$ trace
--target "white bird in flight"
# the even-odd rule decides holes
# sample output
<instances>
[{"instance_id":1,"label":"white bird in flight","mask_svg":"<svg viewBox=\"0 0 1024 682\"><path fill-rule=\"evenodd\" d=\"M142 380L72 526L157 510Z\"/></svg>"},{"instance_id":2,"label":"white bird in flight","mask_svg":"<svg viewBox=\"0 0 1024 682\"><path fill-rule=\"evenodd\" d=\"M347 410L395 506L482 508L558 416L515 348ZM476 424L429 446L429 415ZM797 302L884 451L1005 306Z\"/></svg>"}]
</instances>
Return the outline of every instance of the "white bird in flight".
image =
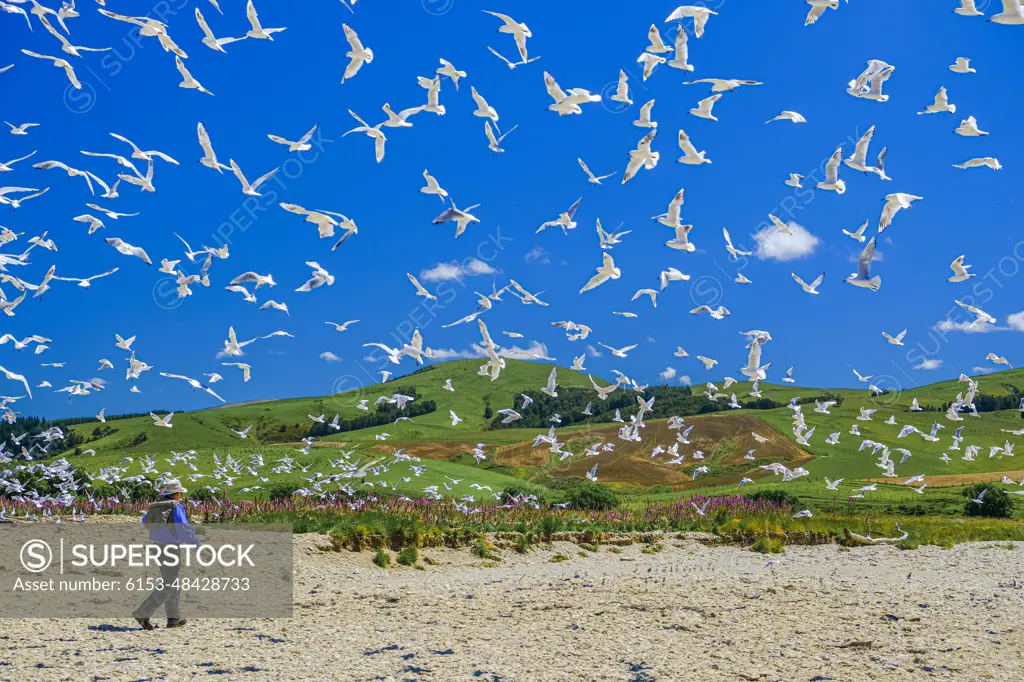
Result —
<instances>
[{"instance_id":1,"label":"white bird in flight","mask_svg":"<svg viewBox=\"0 0 1024 682\"><path fill-rule=\"evenodd\" d=\"M862 243L866 241L865 231L870 221L866 220L855 232L850 232L844 229L842 229L843 234Z\"/></svg>"},{"instance_id":2,"label":"white bird in flight","mask_svg":"<svg viewBox=\"0 0 1024 682\"><path fill-rule=\"evenodd\" d=\"M350 109L348 112L360 125L342 134L342 137L355 132L362 132L374 140L375 156L377 162L379 163L383 160L385 153L385 143L387 138L381 129L384 123L377 124L376 126L369 126L366 122Z\"/></svg>"},{"instance_id":3,"label":"white bird in flight","mask_svg":"<svg viewBox=\"0 0 1024 682\"><path fill-rule=\"evenodd\" d=\"M427 184L426 186L419 189L419 192L426 194L430 194L438 196L443 203L448 194L449 193L440 186L435 178L429 174L426 168L423 172L423 176Z\"/></svg>"},{"instance_id":4,"label":"white bird in flight","mask_svg":"<svg viewBox=\"0 0 1024 682\"><path fill-rule=\"evenodd\" d=\"M722 96L721 94L715 94L699 101L697 107L690 109L688 113L697 117L713 121L718 121L718 118L712 114L712 110L715 104Z\"/></svg>"},{"instance_id":5,"label":"white bird in flight","mask_svg":"<svg viewBox=\"0 0 1024 682\"><path fill-rule=\"evenodd\" d=\"M343 24L342 27L347 40L351 49L345 55L350 60L346 68L341 82L343 83L357 74L364 64L372 63L374 56L373 50L364 46L356 32L347 24Z\"/></svg>"},{"instance_id":6,"label":"white bird in flight","mask_svg":"<svg viewBox=\"0 0 1024 682\"><path fill-rule=\"evenodd\" d=\"M480 223L479 219L468 212L480 206L480 204L473 205L463 210L457 208L453 199L450 207L432 221L434 225L449 222L455 222L457 227L455 237L456 239L463 234L470 223Z\"/></svg>"},{"instance_id":7,"label":"white bird in flight","mask_svg":"<svg viewBox=\"0 0 1024 682\"><path fill-rule=\"evenodd\" d=\"M958 283L963 282L977 275L974 273L970 273L966 270L973 266L963 264L966 256L962 255L951 261L950 267L953 271L953 275L946 280L952 283Z\"/></svg>"},{"instance_id":8,"label":"white bird in flight","mask_svg":"<svg viewBox=\"0 0 1024 682\"><path fill-rule=\"evenodd\" d=\"M983 167L987 167L996 170L1000 170L1003 168L997 158L991 157L982 157L980 158L974 158L959 164L953 164L953 167L960 169Z\"/></svg>"},{"instance_id":9,"label":"white bird in flight","mask_svg":"<svg viewBox=\"0 0 1024 682\"><path fill-rule=\"evenodd\" d=\"M678 158L676 162L688 165L699 165L712 163L712 161L706 157L706 151L702 151L698 152L689 137L683 129L680 129L678 133L678 145L683 152L683 156Z\"/></svg>"},{"instance_id":10,"label":"white bird in flight","mask_svg":"<svg viewBox=\"0 0 1024 682\"><path fill-rule=\"evenodd\" d=\"M311 129L296 141L291 141L276 135L268 134L268 138L276 143L288 146L290 152L309 151L312 146L308 143L312 136L319 126L315 124Z\"/></svg>"},{"instance_id":11,"label":"white bird in flight","mask_svg":"<svg viewBox=\"0 0 1024 682\"><path fill-rule=\"evenodd\" d=\"M584 161L580 158L577 158L578 162L580 166L588 176L588 183L600 185L602 180L615 176L616 172L600 176L595 176L590 170Z\"/></svg>"},{"instance_id":12,"label":"white bird in flight","mask_svg":"<svg viewBox=\"0 0 1024 682\"><path fill-rule=\"evenodd\" d=\"M657 134L657 129L652 129L647 135L638 142L636 149L629 151L629 160L621 184L626 184L638 173L641 168L649 170L655 168L660 158L660 153L651 150L651 144Z\"/></svg>"},{"instance_id":13,"label":"white bird in flight","mask_svg":"<svg viewBox=\"0 0 1024 682\"><path fill-rule=\"evenodd\" d=\"M922 111L917 113L920 115L924 114L947 113L955 113L956 109L955 105L949 103L947 90L944 86L939 89L934 98L933 103L929 105Z\"/></svg>"},{"instance_id":14,"label":"white bird in flight","mask_svg":"<svg viewBox=\"0 0 1024 682\"><path fill-rule=\"evenodd\" d=\"M603 260L601 267L597 268L596 273L579 292L580 294L593 289L604 283L610 279L617 279L621 276L621 272L619 268L615 266L612 256L606 252L602 252Z\"/></svg>"},{"instance_id":15,"label":"white bird in flight","mask_svg":"<svg viewBox=\"0 0 1024 682\"><path fill-rule=\"evenodd\" d=\"M667 23L674 21L680 21L684 18L692 18L694 21L694 32L697 38L701 38L703 34L706 23L711 15L717 15L717 12L711 10L703 6L680 6L673 11L664 22Z\"/></svg>"},{"instance_id":16,"label":"white bird in flight","mask_svg":"<svg viewBox=\"0 0 1024 682\"><path fill-rule=\"evenodd\" d=\"M797 112L786 110L773 118L765 122L767 124L775 121L784 120L788 120L794 123L805 123L807 122L806 118Z\"/></svg>"},{"instance_id":17,"label":"white bird in flight","mask_svg":"<svg viewBox=\"0 0 1024 682\"><path fill-rule=\"evenodd\" d=\"M906 334L908 330L904 329L894 337L886 332L882 332L883 337L885 337L888 343L892 345L900 346L904 345L902 341Z\"/></svg>"},{"instance_id":18,"label":"white bird in flight","mask_svg":"<svg viewBox=\"0 0 1024 682\"><path fill-rule=\"evenodd\" d=\"M847 277L845 281L858 287L867 288L872 291L876 291L880 288L881 282L880 276L871 277L871 263L874 258L876 251L876 238L873 237L867 244L861 254L858 260L858 271Z\"/></svg>"},{"instance_id":19,"label":"white bird in flight","mask_svg":"<svg viewBox=\"0 0 1024 682\"><path fill-rule=\"evenodd\" d=\"M246 9L246 13L251 29L246 33L246 37L256 39L267 39L273 41L272 35L286 30L286 27L278 28L266 28L262 27L252 0L249 0Z\"/></svg>"},{"instance_id":20,"label":"white bird in flight","mask_svg":"<svg viewBox=\"0 0 1024 682\"><path fill-rule=\"evenodd\" d=\"M792 278L797 282L806 293L818 295L820 293L817 289L823 281L825 274L823 271L818 277L809 284L805 282L798 276L794 273L791 273Z\"/></svg>"},{"instance_id":21,"label":"white bird in flight","mask_svg":"<svg viewBox=\"0 0 1024 682\"><path fill-rule=\"evenodd\" d=\"M988 22L1007 25L1024 25L1024 9L1021 4L1020 0L1002 0L1002 11L992 16Z\"/></svg>"},{"instance_id":22,"label":"white bird in flight","mask_svg":"<svg viewBox=\"0 0 1024 682\"><path fill-rule=\"evenodd\" d=\"M830 158L826 165L824 181L815 184L818 189L834 191L838 194L843 194L846 190L846 186L843 180L838 178L839 167L843 151L843 147L839 146Z\"/></svg>"},{"instance_id":23,"label":"white bird in flight","mask_svg":"<svg viewBox=\"0 0 1024 682\"><path fill-rule=\"evenodd\" d=\"M967 119L963 120L959 126L954 132L959 135L969 137L986 136L990 134L988 132L982 131L978 128L976 118L970 115Z\"/></svg>"},{"instance_id":24,"label":"white bird in flight","mask_svg":"<svg viewBox=\"0 0 1024 682\"><path fill-rule=\"evenodd\" d=\"M252 184L249 183L236 163L231 159L229 159L229 167L240 182L242 186L242 193L247 196L256 197L263 196L256 190L264 183L275 175L281 167L276 168L260 177Z\"/></svg>"},{"instance_id":25,"label":"white bird in flight","mask_svg":"<svg viewBox=\"0 0 1024 682\"><path fill-rule=\"evenodd\" d=\"M894 216L902 209L910 209L913 202L923 199L923 197L902 193L895 193L884 196L885 203L880 217L879 224L878 233L882 233L891 226Z\"/></svg>"},{"instance_id":26,"label":"white bird in flight","mask_svg":"<svg viewBox=\"0 0 1024 682\"><path fill-rule=\"evenodd\" d=\"M960 74L971 74L976 73L976 69L970 67L970 59L962 57L957 57L955 63L948 67L948 70Z\"/></svg>"}]
</instances>

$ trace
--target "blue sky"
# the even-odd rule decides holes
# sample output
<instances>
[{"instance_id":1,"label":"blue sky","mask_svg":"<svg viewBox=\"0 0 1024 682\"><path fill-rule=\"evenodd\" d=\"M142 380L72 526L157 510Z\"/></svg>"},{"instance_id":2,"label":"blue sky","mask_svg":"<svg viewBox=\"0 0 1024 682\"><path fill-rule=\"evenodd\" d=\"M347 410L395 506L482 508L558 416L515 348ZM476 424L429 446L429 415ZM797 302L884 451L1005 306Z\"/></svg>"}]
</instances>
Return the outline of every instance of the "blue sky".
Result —
<instances>
[{"instance_id":1,"label":"blue sky","mask_svg":"<svg viewBox=\"0 0 1024 682\"><path fill-rule=\"evenodd\" d=\"M33 17L33 33L17 15L1 14L0 66L17 65L0 76L3 120L41 123L26 136L0 135L0 161L39 151L0 179L1 184L52 189L16 211L0 205L0 224L25 235L2 252L21 252L28 238L48 229L60 251L36 250L16 275L36 284L52 262L58 275L82 277L121 267L87 292L63 281L1 321L0 332L53 338L45 355L0 346L0 365L59 388L72 379L106 378L107 391L73 400L43 388L15 407L22 413L57 416L210 406L211 398L156 373L224 374L216 388L229 401L315 395L376 381L384 364L366 359L370 340L393 345L418 326L430 347L464 353L480 338L475 324L440 328L475 309L475 295L514 278L551 306L525 306L509 296L483 317L497 339L502 329L524 334L511 345L541 344L563 365L582 352L586 342L571 343L550 322L571 319L594 328L588 342L639 346L628 358L590 357L586 367L607 377L614 367L646 384L664 372L696 383L737 374L746 357L739 331L763 328L774 336L763 352L774 381L791 365L801 385L853 386L854 373L886 375L889 386L929 383L983 366L989 351L1016 360L1024 329L1021 289L1024 248L1019 228L1024 95L1018 86L1024 29L952 15L955 2L886 4L884 19L869 3L850 3L804 28L805 4L758 11L734 0L716 0L703 39L689 38L691 74L660 65L645 84L637 62L652 22L671 43L670 2L602 3L598 12L569 3L522 1L494 8L530 25L529 53L542 59L511 71L486 49L514 55L513 37L495 32L500 22L466 0L390 3L362 0L352 15L339 2L257 2L264 27L288 26L274 41L248 40L226 46L227 55L203 47L192 1L168 0L153 7L188 56L187 68L215 97L180 88L173 56L82 2L69 26L74 44L115 49L71 59L84 88L71 91L62 70L20 54L19 47L59 56L59 44ZM108 208L140 216L109 221L93 236L73 220L92 199L81 180L29 166L53 158L113 180L120 169L112 160L86 158L78 150L127 153L110 131L179 159L180 167L157 162L152 196L124 183ZM378 124L385 101L397 110L426 103L416 76L433 76L441 56L469 74L458 90L445 78L440 97L447 115L416 114L412 129L388 129L386 158L377 165L368 136L340 134L356 125L346 109ZM213 263L212 285L179 302L166 275L107 246L102 238L116 236L146 249L154 261L183 258L176 231L194 247L230 245L230 259ZM862 246L841 234L869 219L874 234L884 195L892 191L924 196L880 238L882 288L876 294L844 283ZM846 157L869 126L877 126L870 156L888 145L887 182L843 168L845 195L783 185L790 172L811 176L842 143ZM730 263L720 230L727 225L738 248L754 249L769 212L805 227L819 243L790 262L758 256ZM236 178L201 166L195 126L203 121L221 161L236 160L250 180L281 165L262 199L247 204ZM356 221L360 232L334 253L313 227L276 206L280 200L343 213ZM455 241L453 224L432 226L442 202L418 192L424 168L481 220ZM620 186L628 154L647 130L631 125L652 98L661 163ZM611 252L623 276L581 296L577 293L601 261L594 220L633 231ZM246 270L273 274L278 286L258 298L287 302L292 315L251 307L223 286ZM282 329L296 336L259 341L246 349L254 378L247 384L217 357L231 324L243 339ZM549 69L563 88L580 87L606 96L574 117L549 112L542 72ZM653 221L681 187L687 191L682 220L694 224L692 255L664 247L673 232ZM897 66L885 87L888 103L856 99L843 92L871 58ZM438 306L425 308L405 277L456 260L472 273L440 284ZM682 81L710 77L764 81L725 95L715 106L716 123L686 114L711 88ZM501 130L517 125L498 157L490 152L470 94L471 84L499 111ZM217 37L242 35L249 28L241 0L221 0L224 17L205 1L197 3ZM966 321L953 300L968 297L999 320L987 334L934 328L949 316ZM341 22L350 24L376 55L354 78L340 85L346 59ZM115 333L136 336L137 357L154 366L131 395L124 380L125 354L113 346ZM629 299L671 265L692 276L660 294L657 307ZM700 167L676 164L680 127L714 162ZM295 140L319 123L315 149L300 156L266 139L269 132ZM337 278L333 286L295 294L309 274L305 260L317 260ZM575 232L534 232L582 196ZM948 284L949 262L963 253L979 277L962 284ZM918 116L944 84L957 113ZM620 68L629 72L633 107L609 101ZM697 303L724 304L733 314L723 321L686 314ZM953 169L952 164L983 156L997 156L1005 169ZM802 293L789 272L809 280L826 271L819 297ZM961 138L952 131L970 114L989 137ZM597 174L618 173L599 187L586 183L577 156ZM978 73L964 76L946 70L960 56L969 57ZM799 111L809 123L763 122L784 110ZM887 345L880 334L909 328L904 349ZM111 11L142 13L137 4L109 2ZM322 323L361 319L343 334ZM709 373L695 358L699 353L721 362ZM100 357L112 360L116 369L97 373ZM4 382L0 393L17 394L17 383ZM740 269L754 284L732 283ZM41 362L67 362L64 369L39 367ZM637 319L622 319L612 311L634 311ZM691 357L671 356L679 344Z\"/></svg>"}]
</instances>

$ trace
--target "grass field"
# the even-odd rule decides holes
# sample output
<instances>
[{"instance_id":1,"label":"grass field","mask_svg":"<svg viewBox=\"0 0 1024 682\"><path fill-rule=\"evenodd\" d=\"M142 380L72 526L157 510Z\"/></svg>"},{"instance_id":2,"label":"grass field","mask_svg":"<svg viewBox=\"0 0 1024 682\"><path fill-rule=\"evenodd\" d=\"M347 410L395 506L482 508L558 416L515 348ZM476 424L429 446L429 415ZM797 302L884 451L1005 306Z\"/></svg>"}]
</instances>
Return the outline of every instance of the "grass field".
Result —
<instances>
[{"instance_id":1,"label":"grass field","mask_svg":"<svg viewBox=\"0 0 1024 682\"><path fill-rule=\"evenodd\" d=\"M393 492L415 496L436 485L444 495L460 498L470 494L476 501L515 484L550 494L554 480L580 478L598 463L598 481L609 484L629 500L647 499L652 486L670 486L672 490L651 499L675 499L680 495L731 492L742 477L755 479L743 491L781 485L816 509L833 509L868 481L878 481L878 490L853 503L866 508L924 504L943 513L962 505L958 488L977 481L999 481L1005 473L1019 481L1024 465L1001 453L989 458L989 449L1016 438L1002 431L1024 427L1019 411L991 412L952 423L940 408L966 389L966 383L951 381L873 397L866 390L809 388L761 383L762 396L780 403L828 393L843 400L826 414L815 413L813 403L802 406L808 427L817 428L808 446L795 445L790 408L739 410L687 417L691 443L678 448L683 463L669 466L670 454L651 455L655 447L670 448L678 431L669 430L664 419L649 419L638 443L618 440L618 424L579 424L557 429L569 457L552 457L545 446L532 448L532 439L540 429L490 429L483 412L522 405L519 395L545 384L551 365L511 360L496 382L476 374L480 360L460 360L431 366L391 381L331 396L248 403L174 415L172 429L156 427L147 416L69 427L90 441L79 448L96 450L96 456L79 456L76 462L93 473L132 457L121 477L140 474L142 457L155 456L155 470L179 476L191 486L225 487L210 475L214 470L214 452L223 463L228 454L242 464L226 492L238 498L262 496L271 485L286 484L306 488L354 463L377 463L367 477L341 481L376 493ZM312 414L351 419L366 415L355 405L415 387L421 401L433 400L438 410L405 421L327 435L314 443L308 454L299 453ZM980 395L1013 395L1024 382L1024 370L1011 370L978 377ZM903 456L894 448L905 448L912 453L905 463L895 465L896 478L885 479L869 449L859 450L863 438L885 443L897 461ZM806 468L811 475L787 483L758 467L772 461ZM558 368L559 387L589 387L591 381L581 372ZM909 424L929 433L934 422L943 425L937 442L928 442L916 433L898 440L900 427ZM928 486L923 496L899 484L913 475L925 475ZM168 464L172 452L196 451L193 470L183 463ZM615 449L591 458L581 454L597 441L615 443ZM290 473L270 474L278 459L293 458L297 467ZM244 472L252 455L261 455L265 464L256 475ZM469 451L481 442L489 459L477 465ZM959 450L949 450L953 432L962 425L964 438ZM860 407L878 410L869 422L856 420ZM825 490L824 478L845 479L836 492ZM981 448L975 461L962 460L967 445ZM743 400L751 384L743 382L730 387ZM398 461L394 453L397 448L421 462ZM247 441L231 431L254 425ZM927 411L914 413L908 408L915 397ZM839 432L839 444L825 445L827 435ZM452 428L449 411L454 411L464 422ZM97 438L92 434L98 426L114 432ZM693 479L697 466L707 466L710 472ZM848 433L854 423L860 427L860 437ZM749 450L755 450L753 463L742 457ZM754 442L753 433L768 439L765 443ZM418 477L411 466L426 466ZM442 388L450 378L455 392ZM896 425L883 423L892 414Z\"/></svg>"}]
</instances>

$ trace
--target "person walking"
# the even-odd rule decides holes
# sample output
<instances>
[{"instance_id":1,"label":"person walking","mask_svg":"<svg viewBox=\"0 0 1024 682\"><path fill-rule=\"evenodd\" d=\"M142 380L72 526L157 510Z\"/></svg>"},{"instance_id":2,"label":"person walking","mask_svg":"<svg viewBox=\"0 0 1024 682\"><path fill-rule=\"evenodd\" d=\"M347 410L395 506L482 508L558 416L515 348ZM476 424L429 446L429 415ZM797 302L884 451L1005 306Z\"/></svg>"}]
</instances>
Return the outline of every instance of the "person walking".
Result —
<instances>
[{"instance_id":1,"label":"person walking","mask_svg":"<svg viewBox=\"0 0 1024 682\"><path fill-rule=\"evenodd\" d=\"M185 507L180 500L187 491L177 479L170 479L165 482L159 499L151 504L142 520L143 525L151 526L149 534L150 541L164 546L169 545L199 544L194 529L189 523ZM181 592L179 584L180 561L169 562L165 560L160 566L161 584L157 585L133 614L140 625L147 631L157 628L150 620L153 613L163 604L165 610L168 628L183 627L188 621L181 617L179 605Z\"/></svg>"}]
</instances>

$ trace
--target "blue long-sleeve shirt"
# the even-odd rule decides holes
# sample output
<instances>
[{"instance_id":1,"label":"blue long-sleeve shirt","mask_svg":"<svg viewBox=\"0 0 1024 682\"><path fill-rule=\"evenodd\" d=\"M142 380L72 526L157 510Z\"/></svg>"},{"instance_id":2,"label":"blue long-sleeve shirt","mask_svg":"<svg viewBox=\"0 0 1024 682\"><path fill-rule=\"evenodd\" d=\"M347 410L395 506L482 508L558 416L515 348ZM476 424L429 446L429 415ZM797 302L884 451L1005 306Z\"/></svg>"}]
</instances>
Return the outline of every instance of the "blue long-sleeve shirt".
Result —
<instances>
[{"instance_id":1,"label":"blue long-sleeve shirt","mask_svg":"<svg viewBox=\"0 0 1024 682\"><path fill-rule=\"evenodd\" d=\"M195 530L189 523L184 505L179 503L174 506L172 516L168 523L159 526L150 530L150 541L168 544L185 544L200 545L199 541L195 534ZM141 520L145 525L149 512Z\"/></svg>"}]
</instances>

